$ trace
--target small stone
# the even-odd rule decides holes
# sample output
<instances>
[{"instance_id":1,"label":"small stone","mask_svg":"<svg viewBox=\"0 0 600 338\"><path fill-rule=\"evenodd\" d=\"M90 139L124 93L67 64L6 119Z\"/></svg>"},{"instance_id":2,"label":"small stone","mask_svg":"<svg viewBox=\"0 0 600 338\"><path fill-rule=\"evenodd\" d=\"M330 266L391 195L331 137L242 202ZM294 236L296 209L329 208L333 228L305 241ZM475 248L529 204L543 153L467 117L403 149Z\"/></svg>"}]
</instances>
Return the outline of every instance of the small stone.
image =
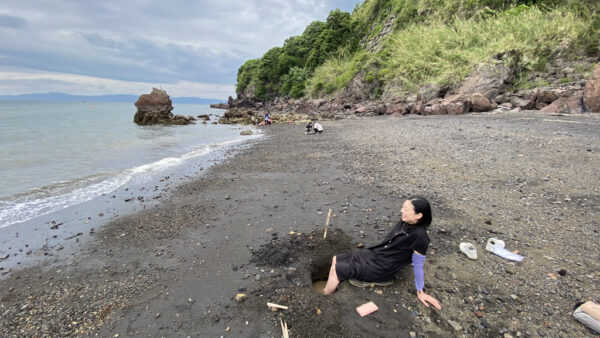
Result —
<instances>
[{"instance_id":1,"label":"small stone","mask_svg":"<svg viewBox=\"0 0 600 338\"><path fill-rule=\"evenodd\" d=\"M413 331L412 330L409 334L411 338L416 338L416 333Z\"/></svg>"},{"instance_id":2,"label":"small stone","mask_svg":"<svg viewBox=\"0 0 600 338\"><path fill-rule=\"evenodd\" d=\"M247 298L247 295L243 293L239 293L235 296L235 300L239 303L240 303L244 302Z\"/></svg>"},{"instance_id":3,"label":"small stone","mask_svg":"<svg viewBox=\"0 0 600 338\"><path fill-rule=\"evenodd\" d=\"M485 315L480 311L477 311L475 312L474 313L477 318L481 318Z\"/></svg>"},{"instance_id":4,"label":"small stone","mask_svg":"<svg viewBox=\"0 0 600 338\"><path fill-rule=\"evenodd\" d=\"M514 294L512 294L510 295L511 299L516 300L518 299L518 296Z\"/></svg>"},{"instance_id":5,"label":"small stone","mask_svg":"<svg viewBox=\"0 0 600 338\"><path fill-rule=\"evenodd\" d=\"M559 275L561 276L565 276L567 274L567 270L565 269L560 269L558 272Z\"/></svg>"},{"instance_id":6,"label":"small stone","mask_svg":"<svg viewBox=\"0 0 600 338\"><path fill-rule=\"evenodd\" d=\"M364 246L365 245L361 242L357 244L356 247L359 248L363 248Z\"/></svg>"},{"instance_id":7,"label":"small stone","mask_svg":"<svg viewBox=\"0 0 600 338\"><path fill-rule=\"evenodd\" d=\"M383 295L383 294L382 290L375 290L374 292L379 295Z\"/></svg>"},{"instance_id":8,"label":"small stone","mask_svg":"<svg viewBox=\"0 0 600 338\"><path fill-rule=\"evenodd\" d=\"M156 313L155 318L159 318L161 314L160 313Z\"/></svg>"},{"instance_id":9,"label":"small stone","mask_svg":"<svg viewBox=\"0 0 600 338\"><path fill-rule=\"evenodd\" d=\"M227 332L229 332L230 331L230 327L228 327L224 330Z\"/></svg>"},{"instance_id":10,"label":"small stone","mask_svg":"<svg viewBox=\"0 0 600 338\"><path fill-rule=\"evenodd\" d=\"M257 274L255 277L255 279L256 281L260 281L261 277L261 276Z\"/></svg>"},{"instance_id":11,"label":"small stone","mask_svg":"<svg viewBox=\"0 0 600 338\"><path fill-rule=\"evenodd\" d=\"M458 323L454 321L450 320L448 320L448 324L450 324L454 329L454 330L458 332L463 330L462 326Z\"/></svg>"},{"instance_id":12,"label":"small stone","mask_svg":"<svg viewBox=\"0 0 600 338\"><path fill-rule=\"evenodd\" d=\"M317 312L316 310L317 315L321 315L322 313L322 311L321 310L317 308Z\"/></svg>"}]
</instances>

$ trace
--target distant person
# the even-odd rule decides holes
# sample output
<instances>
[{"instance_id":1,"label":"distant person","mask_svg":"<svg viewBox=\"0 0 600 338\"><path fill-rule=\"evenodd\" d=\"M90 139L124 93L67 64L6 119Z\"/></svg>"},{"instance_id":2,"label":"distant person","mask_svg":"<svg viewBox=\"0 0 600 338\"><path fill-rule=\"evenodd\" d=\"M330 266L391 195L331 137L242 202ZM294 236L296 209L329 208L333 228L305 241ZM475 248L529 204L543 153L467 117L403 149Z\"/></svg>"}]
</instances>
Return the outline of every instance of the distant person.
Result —
<instances>
[{"instance_id":1,"label":"distant person","mask_svg":"<svg viewBox=\"0 0 600 338\"><path fill-rule=\"evenodd\" d=\"M257 123L256 119L254 115L251 116L251 121L252 125L256 125Z\"/></svg>"},{"instance_id":2,"label":"distant person","mask_svg":"<svg viewBox=\"0 0 600 338\"><path fill-rule=\"evenodd\" d=\"M314 122L313 130L315 134L318 133L323 133L324 130L321 124L317 122L315 124Z\"/></svg>"},{"instance_id":3,"label":"distant person","mask_svg":"<svg viewBox=\"0 0 600 338\"><path fill-rule=\"evenodd\" d=\"M305 134L308 134L313 132L313 125L311 120L306 126Z\"/></svg>"},{"instance_id":4,"label":"distant person","mask_svg":"<svg viewBox=\"0 0 600 338\"><path fill-rule=\"evenodd\" d=\"M270 116L269 112L265 113L264 118L265 125L270 125L272 122Z\"/></svg>"}]
</instances>

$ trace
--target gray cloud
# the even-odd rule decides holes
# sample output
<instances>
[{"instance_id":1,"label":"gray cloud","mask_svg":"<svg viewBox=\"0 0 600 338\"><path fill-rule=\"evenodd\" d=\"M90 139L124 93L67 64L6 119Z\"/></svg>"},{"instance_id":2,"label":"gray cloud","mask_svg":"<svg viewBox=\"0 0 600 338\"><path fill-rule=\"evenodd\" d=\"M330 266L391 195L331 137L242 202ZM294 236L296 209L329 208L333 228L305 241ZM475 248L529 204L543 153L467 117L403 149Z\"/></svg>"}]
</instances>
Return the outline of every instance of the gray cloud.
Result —
<instances>
[{"instance_id":1,"label":"gray cloud","mask_svg":"<svg viewBox=\"0 0 600 338\"><path fill-rule=\"evenodd\" d=\"M223 85L235 85L237 70L246 59L259 57L271 47L282 45L287 37L300 34L311 21L325 19L329 11L337 7L350 12L357 1L327 0L254 0L241 2L232 0L212 0L198 1L176 0L168 2L151 3L141 0L123 1L98 1L32 0L28 1L13 1L3 9L4 14L0 14L0 27L14 28L0 33L0 58L4 67L92 76L125 81L168 83L187 81Z\"/></svg>"},{"instance_id":2,"label":"gray cloud","mask_svg":"<svg viewBox=\"0 0 600 338\"><path fill-rule=\"evenodd\" d=\"M18 29L24 28L28 23L28 21L24 18L16 16L6 15L0 14L0 27L4 27Z\"/></svg>"}]
</instances>

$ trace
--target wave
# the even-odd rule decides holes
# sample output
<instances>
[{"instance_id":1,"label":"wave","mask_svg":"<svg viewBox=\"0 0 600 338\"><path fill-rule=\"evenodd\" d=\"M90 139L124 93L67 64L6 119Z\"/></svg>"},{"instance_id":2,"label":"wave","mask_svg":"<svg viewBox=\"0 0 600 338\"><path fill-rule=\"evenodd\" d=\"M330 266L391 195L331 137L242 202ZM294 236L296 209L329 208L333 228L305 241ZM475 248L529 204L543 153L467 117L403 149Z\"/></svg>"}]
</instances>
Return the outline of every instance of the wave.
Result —
<instances>
[{"instance_id":1,"label":"wave","mask_svg":"<svg viewBox=\"0 0 600 338\"><path fill-rule=\"evenodd\" d=\"M13 195L8 197L0 198L0 228L27 221L71 206L89 201L99 196L110 193L122 186L132 181L139 183L146 181L153 175L182 164L191 159L207 155L224 147L262 136L262 134L255 134L254 137L238 137L227 141L206 145L177 157L169 157L150 163L113 173L100 173L70 181L55 182L51 184L30 190L24 193Z\"/></svg>"}]
</instances>

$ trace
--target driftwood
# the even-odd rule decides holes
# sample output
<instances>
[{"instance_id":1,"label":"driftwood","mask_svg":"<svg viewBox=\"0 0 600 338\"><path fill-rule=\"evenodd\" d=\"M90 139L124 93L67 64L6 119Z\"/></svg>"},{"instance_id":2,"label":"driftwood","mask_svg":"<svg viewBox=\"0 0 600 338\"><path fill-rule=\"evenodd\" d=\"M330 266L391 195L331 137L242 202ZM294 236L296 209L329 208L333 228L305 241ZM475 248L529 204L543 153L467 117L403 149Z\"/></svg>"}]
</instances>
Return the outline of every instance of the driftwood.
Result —
<instances>
[{"instance_id":1,"label":"driftwood","mask_svg":"<svg viewBox=\"0 0 600 338\"><path fill-rule=\"evenodd\" d=\"M288 308L289 307L273 303L267 302L267 306L269 307L282 309L287 310Z\"/></svg>"},{"instance_id":2,"label":"driftwood","mask_svg":"<svg viewBox=\"0 0 600 338\"><path fill-rule=\"evenodd\" d=\"M283 338L289 338L289 332L287 327L287 323L285 323L280 317L280 321L282 329L283 334Z\"/></svg>"},{"instance_id":3,"label":"driftwood","mask_svg":"<svg viewBox=\"0 0 600 338\"><path fill-rule=\"evenodd\" d=\"M323 239L326 239L327 232L330 219L331 213L332 213L332 209L329 209L329 210L326 222L325 228L324 235Z\"/></svg>"}]
</instances>

